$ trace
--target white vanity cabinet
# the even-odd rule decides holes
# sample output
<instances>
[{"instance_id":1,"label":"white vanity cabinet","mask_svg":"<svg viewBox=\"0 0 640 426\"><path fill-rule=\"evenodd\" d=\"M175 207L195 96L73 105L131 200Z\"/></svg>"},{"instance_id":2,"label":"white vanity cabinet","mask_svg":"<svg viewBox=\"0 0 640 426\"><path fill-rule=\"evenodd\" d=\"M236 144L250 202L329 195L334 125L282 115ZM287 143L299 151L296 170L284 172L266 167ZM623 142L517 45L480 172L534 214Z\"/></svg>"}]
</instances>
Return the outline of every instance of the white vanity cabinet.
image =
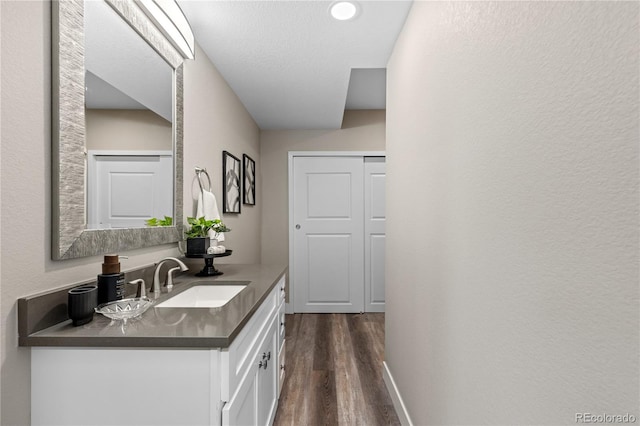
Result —
<instances>
[{"instance_id":1,"label":"white vanity cabinet","mask_svg":"<svg viewBox=\"0 0 640 426\"><path fill-rule=\"evenodd\" d=\"M230 425L270 425L274 420L281 383L284 342L283 308L285 276L283 275L227 348L197 348L51 347L33 347L31 356L32 368L32 425L136 425Z\"/></svg>"},{"instance_id":2,"label":"white vanity cabinet","mask_svg":"<svg viewBox=\"0 0 640 426\"><path fill-rule=\"evenodd\" d=\"M280 319L279 315L285 282L284 275L227 351L221 353L223 371L230 372L223 380L223 398L226 402L222 414L222 425L270 425L274 419L279 393L280 366L278 352L279 347Z\"/></svg>"}]
</instances>

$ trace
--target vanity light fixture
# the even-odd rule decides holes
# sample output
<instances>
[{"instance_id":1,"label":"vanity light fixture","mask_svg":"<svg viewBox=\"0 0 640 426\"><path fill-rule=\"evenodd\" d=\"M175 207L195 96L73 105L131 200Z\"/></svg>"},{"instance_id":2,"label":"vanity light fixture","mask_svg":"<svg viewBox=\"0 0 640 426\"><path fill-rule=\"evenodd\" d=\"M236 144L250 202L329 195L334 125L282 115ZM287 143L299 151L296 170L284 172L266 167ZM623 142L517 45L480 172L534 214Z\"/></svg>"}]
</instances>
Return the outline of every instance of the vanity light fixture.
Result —
<instances>
[{"instance_id":1,"label":"vanity light fixture","mask_svg":"<svg viewBox=\"0 0 640 426\"><path fill-rule=\"evenodd\" d=\"M195 59L195 38L191 28L183 12L175 0L136 0L136 3L180 53L184 58L191 59Z\"/></svg>"},{"instance_id":2,"label":"vanity light fixture","mask_svg":"<svg viewBox=\"0 0 640 426\"><path fill-rule=\"evenodd\" d=\"M358 7L356 3L349 1L340 1L333 3L330 7L330 12L333 18L337 20L344 21L353 19L357 15L358 11Z\"/></svg>"}]
</instances>

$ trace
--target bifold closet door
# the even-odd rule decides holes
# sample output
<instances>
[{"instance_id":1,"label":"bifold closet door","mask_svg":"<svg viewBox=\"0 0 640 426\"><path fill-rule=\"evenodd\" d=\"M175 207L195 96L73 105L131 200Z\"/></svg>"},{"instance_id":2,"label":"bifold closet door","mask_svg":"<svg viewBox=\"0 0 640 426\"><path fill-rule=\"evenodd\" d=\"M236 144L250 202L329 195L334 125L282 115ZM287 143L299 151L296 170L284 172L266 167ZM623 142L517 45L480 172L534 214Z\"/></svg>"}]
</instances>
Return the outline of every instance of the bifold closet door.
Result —
<instances>
[{"instance_id":1,"label":"bifold closet door","mask_svg":"<svg viewBox=\"0 0 640 426\"><path fill-rule=\"evenodd\" d=\"M294 296L294 312L334 313L355 312L364 312L364 163L362 157L293 157L293 214L294 222L293 237L294 263L292 278L295 287Z\"/></svg>"}]
</instances>

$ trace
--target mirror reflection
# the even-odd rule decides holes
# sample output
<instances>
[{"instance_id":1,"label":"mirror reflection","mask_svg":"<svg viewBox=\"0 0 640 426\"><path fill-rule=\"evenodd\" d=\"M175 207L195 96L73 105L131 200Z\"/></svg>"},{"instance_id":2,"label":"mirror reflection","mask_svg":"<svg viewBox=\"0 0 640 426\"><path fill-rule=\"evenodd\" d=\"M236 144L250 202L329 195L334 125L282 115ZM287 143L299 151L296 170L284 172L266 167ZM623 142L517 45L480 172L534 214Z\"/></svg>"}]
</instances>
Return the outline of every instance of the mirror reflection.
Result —
<instances>
[{"instance_id":1,"label":"mirror reflection","mask_svg":"<svg viewBox=\"0 0 640 426\"><path fill-rule=\"evenodd\" d=\"M104 1L86 1L84 18L85 40L85 90L87 181L86 187L87 229L134 228L145 226L145 221L153 217L173 217L174 171L174 117L173 68L148 44Z\"/></svg>"}]
</instances>

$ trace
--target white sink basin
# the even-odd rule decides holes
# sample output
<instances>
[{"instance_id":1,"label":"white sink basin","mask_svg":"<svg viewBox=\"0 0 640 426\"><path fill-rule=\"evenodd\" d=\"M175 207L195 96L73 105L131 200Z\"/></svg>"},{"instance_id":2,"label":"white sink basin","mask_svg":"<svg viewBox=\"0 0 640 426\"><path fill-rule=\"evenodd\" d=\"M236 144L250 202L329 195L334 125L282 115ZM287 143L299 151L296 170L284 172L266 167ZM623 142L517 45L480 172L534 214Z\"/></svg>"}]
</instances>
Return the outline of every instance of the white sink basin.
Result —
<instances>
[{"instance_id":1,"label":"white sink basin","mask_svg":"<svg viewBox=\"0 0 640 426\"><path fill-rule=\"evenodd\" d=\"M246 285L196 285L180 293L155 306L161 308L165 307L170 308L195 308L193 307L211 308L220 307L226 304L246 287Z\"/></svg>"}]
</instances>

